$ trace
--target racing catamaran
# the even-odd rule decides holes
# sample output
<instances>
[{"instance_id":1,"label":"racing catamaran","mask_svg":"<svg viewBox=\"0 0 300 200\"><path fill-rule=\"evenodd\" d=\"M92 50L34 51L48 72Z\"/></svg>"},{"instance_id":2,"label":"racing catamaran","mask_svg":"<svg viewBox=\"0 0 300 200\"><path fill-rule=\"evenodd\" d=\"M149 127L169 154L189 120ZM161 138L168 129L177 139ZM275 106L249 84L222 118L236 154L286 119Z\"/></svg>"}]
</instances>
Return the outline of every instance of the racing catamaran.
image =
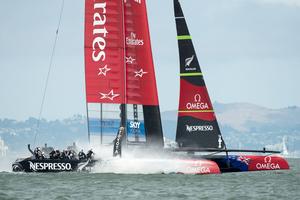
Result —
<instances>
[{"instance_id":1,"label":"racing catamaran","mask_svg":"<svg viewBox=\"0 0 300 200\"><path fill-rule=\"evenodd\" d=\"M164 144L158 98L152 54L145 0L85 0L85 30L84 45L86 93L86 102L88 126L88 138L92 147L108 147L113 149L113 157L121 156L121 147L123 144L125 150L132 148L139 148L140 158L146 156L142 151L164 153ZM73 171L94 165L95 161L88 158L84 159L51 159L47 157L40 159L33 156L26 159L17 160L13 165L13 171L40 172L63 171ZM169 172L189 174L205 174L220 173L219 168L215 162L199 158L195 159L184 157L177 157L173 159L146 159L147 165L172 166Z\"/></svg>"},{"instance_id":2,"label":"racing catamaran","mask_svg":"<svg viewBox=\"0 0 300 200\"><path fill-rule=\"evenodd\" d=\"M172 150L164 149L164 144L159 105L149 31L145 0L85 0L85 32L84 45L86 93L86 102L88 126L88 138L92 147L107 146L113 149L112 157L121 156L121 145L126 150L137 147L140 156L145 157L144 151L156 152L161 153L162 158L145 160L148 165L157 165L162 166L162 173L164 165L170 165L169 172L188 174L217 174L221 171L251 171L273 169L288 169L288 164L283 158L271 155L265 156L229 155L233 150L227 149L216 119L199 64L183 14L178 0L174 0L180 59L180 98L176 139L179 147ZM28 158L17 160L13 165L13 171L39 172L76 171L91 167L95 164L96 160L90 155L83 158L77 157L64 158L37 157L28 145L29 150L34 155ZM196 156L194 152L207 152L218 153L223 152L227 155L212 156ZM263 150L263 153L277 153Z\"/></svg>"},{"instance_id":3,"label":"racing catamaran","mask_svg":"<svg viewBox=\"0 0 300 200\"><path fill-rule=\"evenodd\" d=\"M271 154L277 154L281 152L262 150L242 150L228 149L222 136L214 111L206 86L204 79L192 41L182 9L179 0L174 0L174 8L177 31L177 35L180 59L180 92L177 127L176 140L178 147L175 151L183 152L187 152L191 155L197 152L209 152L212 154L204 156L206 158L216 162L220 168L222 172L248 171L269 170L289 169L289 165L285 159L279 156ZM232 152L262 153L267 155L228 155ZM214 155L221 153L226 155Z\"/></svg>"},{"instance_id":4,"label":"racing catamaran","mask_svg":"<svg viewBox=\"0 0 300 200\"><path fill-rule=\"evenodd\" d=\"M86 0L85 13L85 62L86 94L89 132L89 138L91 145L96 146L113 146L113 156L121 156L121 146L127 147L124 150L132 148L138 148L142 156L146 157L141 151L164 152L164 144L154 67L153 61L145 0ZM179 158L174 161L181 166L178 170L174 168L174 173L187 173L198 174L221 173L215 162L202 159ZM164 165L164 162L170 162L170 160L155 159L147 164L159 164Z\"/></svg>"}]
</instances>

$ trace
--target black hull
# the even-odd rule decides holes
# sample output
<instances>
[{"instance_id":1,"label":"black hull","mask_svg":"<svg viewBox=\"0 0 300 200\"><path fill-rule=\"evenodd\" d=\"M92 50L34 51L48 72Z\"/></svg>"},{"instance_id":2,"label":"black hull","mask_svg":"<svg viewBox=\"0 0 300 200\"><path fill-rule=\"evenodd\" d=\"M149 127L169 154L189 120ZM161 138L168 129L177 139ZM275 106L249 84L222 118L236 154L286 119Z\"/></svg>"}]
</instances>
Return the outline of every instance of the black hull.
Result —
<instances>
[{"instance_id":1,"label":"black hull","mask_svg":"<svg viewBox=\"0 0 300 200\"><path fill-rule=\"evenodd\" d=\"M94 166L97 161L96 160L86 159L81 160L75 159L40 159L27 158L23 159L19 159L12 164L12 171L15 172L63 172L82 171L87 170L92 167Z\"/></svg>"}]
</instances>

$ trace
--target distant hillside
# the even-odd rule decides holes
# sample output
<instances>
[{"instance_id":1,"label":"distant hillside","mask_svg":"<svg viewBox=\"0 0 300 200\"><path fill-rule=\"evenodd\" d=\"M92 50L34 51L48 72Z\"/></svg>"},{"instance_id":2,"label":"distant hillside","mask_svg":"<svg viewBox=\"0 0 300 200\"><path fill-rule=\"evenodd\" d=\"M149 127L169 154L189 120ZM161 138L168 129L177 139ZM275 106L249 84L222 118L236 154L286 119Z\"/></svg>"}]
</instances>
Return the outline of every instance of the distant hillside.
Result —
<instances>
[{"instance_id":1,"label":"distant hillside","mask_svg":"<svg viewBox=\"0 0 300 200\"><path fill-rule=\"evenodd\" d=\"M280 109L270 109L251 104L244 103L230 104L224 104L216 103L215 107L217 114L217 116L222 126L228 126L240 132L252 132L256 130L262 129L266 129L274 131L277 130L292 130L296 129L300 130L300 107L291 107Z\"/></svg>"},{"instance_id":2,"label":"distant hillside","mask_svg":"<svg viewBox=\"0 0 300 200\"><path fill-rule=\"evenodd\" d=\"M270 109L251 104L243 103L237 103L227 104L215 103L214 106L221 130L228 148L255 148L272 147L280 149L282 138L287 135L288 145L289 149L300 151L300 107L291 107L279 109ZM74 117L62 120L58 120L52 121L42 120L39 133L37 139L37 144L42 144L46 142L50 145L63 148L75 141L87 142L87 126L85 116L76 115ZM0 119L0 136L11 151L15 151L26 148L26 144L33 143L37 121L34 117L24 121L19 121L7 119ZM177 111L168 111L162 113L164 136L174 141L175 137L177 118Z\"/></svg>"},{"instance_id":3,"label":"distant hillside","mask_svg":"<svg viewBox=\"0 0 300 200\"><path fill-rule=\"evenodd\" d=\"M66 119L62 120L49 121L45 120L41 120L39 130L36 139L36 144L42 145L47 142L50 145L59 148L64 148L68 145L70 145L75 141L87 142L87 131L86 118L80 115L76 115L71 118ZM34 118L30 118L25 121L19 121L8 119L4 119L0 120L0 135L5 142L9 149L9 151L22 151L27 150L27 144L33 144L36 133L37 119Z\"/></svg>"}]
</instances>

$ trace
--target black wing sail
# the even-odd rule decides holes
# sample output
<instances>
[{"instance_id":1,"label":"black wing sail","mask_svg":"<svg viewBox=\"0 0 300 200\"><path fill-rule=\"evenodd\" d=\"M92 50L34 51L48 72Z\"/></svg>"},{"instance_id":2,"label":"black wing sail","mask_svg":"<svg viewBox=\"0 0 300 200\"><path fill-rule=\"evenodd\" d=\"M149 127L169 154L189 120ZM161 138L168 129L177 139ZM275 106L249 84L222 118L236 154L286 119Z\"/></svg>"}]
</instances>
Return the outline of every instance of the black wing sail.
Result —
<instances>
[{"instance_id":1,"label":"black wing sail","mask_svg":"<svg viewBox=\"0 0 300 200\"><path fill-rule=\"evenodd\" d=\"M214 148L221 149L225 148L225 144L221 134L217 120L215 116L212 104L208 93L200 66L193 45L192 41L182 10L181 6L178 0L174 0L175 17L177 30L177 35L180 59L180 95L177 126L176 141L180 148Z\"/></svg>"}]
</instances>

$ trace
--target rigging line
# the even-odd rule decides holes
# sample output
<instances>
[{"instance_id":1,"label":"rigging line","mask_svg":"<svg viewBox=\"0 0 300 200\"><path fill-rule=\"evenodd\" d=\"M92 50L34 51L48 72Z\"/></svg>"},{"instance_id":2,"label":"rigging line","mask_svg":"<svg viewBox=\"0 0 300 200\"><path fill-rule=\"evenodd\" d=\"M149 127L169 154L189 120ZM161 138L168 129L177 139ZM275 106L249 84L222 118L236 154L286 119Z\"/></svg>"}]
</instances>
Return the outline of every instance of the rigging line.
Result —
<instances>
[{"instance_id":1,"label":"rigging line","mask_svg":"<svg viewBox=\"0 0 300 200\"><path fill-rule=\"evenodd\" d=\"M39 133L40 123L42 115L44 105L46 94L46 93L48 86L49 79L51 71L53 65L53 61L55 53L56 46L58 39L58 35L61 23L63 11L64 9L64 0L62 0L62 1L59 18L58 24L57 26L55 38L52 49L48 71L44 89L42 101L39 113L38 120L35 132L34 142L33 145L35 146L36 141L38 133Z\"/></svg>"}]
</instances>

